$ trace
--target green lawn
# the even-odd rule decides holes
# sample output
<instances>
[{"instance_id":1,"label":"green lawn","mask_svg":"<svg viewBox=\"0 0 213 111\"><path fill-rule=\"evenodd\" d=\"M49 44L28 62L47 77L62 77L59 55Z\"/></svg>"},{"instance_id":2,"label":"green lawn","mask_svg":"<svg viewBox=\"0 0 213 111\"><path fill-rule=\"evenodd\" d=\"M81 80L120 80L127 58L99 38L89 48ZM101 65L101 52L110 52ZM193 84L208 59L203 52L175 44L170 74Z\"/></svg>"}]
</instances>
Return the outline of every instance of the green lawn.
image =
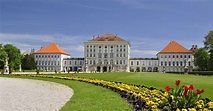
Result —
<instances>
[{"instance_id":1,"label":"green lawn","mask_svg":"<svg viewBox=\"0 0 213 111\"><path fill-rule=\"evenodd\" d=\"M146 72L142 73L105 73L87 74L78 74L77 77L94 78L106 80L122 82L134 84L144 85L146 86L153 87L164 90L164 88L168 85L173 87L175 86L175 82L177 79L181 80L181 85L188 85L192 84L196 87L195 88L203 89L206 91L202 94L205 99L206 97L212 100L213 100L213 76L204 76L186 75L175 74L159 73L149 73ZM69 76L71 75L67 75L65 76Z\"/></svg>"}]
</instances>

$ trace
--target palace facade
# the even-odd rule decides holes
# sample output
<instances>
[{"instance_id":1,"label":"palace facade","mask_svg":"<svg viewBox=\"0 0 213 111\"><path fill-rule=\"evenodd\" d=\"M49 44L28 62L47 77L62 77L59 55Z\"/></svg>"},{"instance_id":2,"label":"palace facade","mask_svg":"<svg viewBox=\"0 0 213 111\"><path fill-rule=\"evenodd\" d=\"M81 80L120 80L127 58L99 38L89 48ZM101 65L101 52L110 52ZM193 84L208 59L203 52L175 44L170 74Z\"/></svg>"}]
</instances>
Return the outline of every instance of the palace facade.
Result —
<instances>
[{"instance_id":1,"label":"palace facade","mask_svg":"<svg viewBox=\"0 0 213 111\"><path fill-rule=\"evenodd\" d=\"M190 50L185 48L181 45L174 41L172 41L164 48L158 53L156 58L130 58L130 43L121 38L116 35L110 34L105 34L105 35L94 37L91 40L84 42L84 58L73 58L65 51L56 44L54 43L42 48L35 53L35 61L37 64L37 69L43 70L62 71L66 72L69 71L73 71L96 72L131 72L129 71L136 72L159 72L157 71L164 72L173 71L177 72L190 71L194 68L194 57L193 55L197 48L194 44Z\"/></svg>"}]
</instances>

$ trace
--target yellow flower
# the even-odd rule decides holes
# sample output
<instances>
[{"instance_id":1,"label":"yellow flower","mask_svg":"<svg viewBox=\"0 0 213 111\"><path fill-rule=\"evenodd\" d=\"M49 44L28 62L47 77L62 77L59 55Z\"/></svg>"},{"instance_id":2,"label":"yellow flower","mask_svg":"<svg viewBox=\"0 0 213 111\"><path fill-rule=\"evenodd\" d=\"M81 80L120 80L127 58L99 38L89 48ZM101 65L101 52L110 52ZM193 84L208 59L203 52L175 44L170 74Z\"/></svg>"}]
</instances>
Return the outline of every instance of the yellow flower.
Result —
<instances>
[{"instance_id":1,"label":"yellow flower","mask_svg":"<svg viewBox=\"0 0 213 111\"><path fill-rule=\"evenodd\" d=\"M205 107L203 111L211 111L209 110L206 108Z\"/></svg>"},{"instance_id":2,"label":"yellow flower","mask_svg":"<svg viewBox=\"0 0 213 111\"><path fill-rule=\"evenodd\" d=\"M187 109L182 109L182 111L187 111Z\"/></svg>"},{"instance_id":3,"label":"yellow flower","mask_svg":"<svg viewBox=\"0 0 213 111\"><path fill-rule=\"evenodd\" d=\"M202 108L202 105L198 104L200 105L197 105L198 108Z\"/></svg>"},{"instance_id":4,"label":"yellow flower","mask_svg":"<svg viewBox=\"0 0 213 111\"><path fill-rule=\"evenodd\" d=\"M177 107L176 111L180 111L179 107L178 109Z\"/></svg>"},{"instance_id":5,"label":"yellow flower","mask_svg":"<svg viewBox=\"0 0 213 111\"><path fill-rule=\"evenodd\" d=\"M209 102L208 104L209 108L213 108L213 102Z\"/></svg>"},{"instance_id":6,"label":"yellow flower","mask_svg":"<svg viewBox=\"0 0 213 111\"><path fill-rule=\"evenodd\" d=\"M188 108L189 111L196 111L196 109L194 108Z\"/></svg>"}]
</instances>

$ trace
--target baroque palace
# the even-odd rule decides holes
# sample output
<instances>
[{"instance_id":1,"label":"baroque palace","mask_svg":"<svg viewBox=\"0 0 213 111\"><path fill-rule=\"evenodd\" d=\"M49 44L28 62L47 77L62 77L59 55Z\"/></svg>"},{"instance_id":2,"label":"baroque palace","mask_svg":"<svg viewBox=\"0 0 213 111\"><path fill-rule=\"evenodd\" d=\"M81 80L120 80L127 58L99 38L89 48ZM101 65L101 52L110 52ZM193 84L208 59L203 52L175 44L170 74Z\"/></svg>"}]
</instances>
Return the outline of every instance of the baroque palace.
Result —
<instances>
[{"instance_id":1,"label":"baroque palace","mask_svg":"<svg viewBox=\"0 0 213 111\"><path fill-rule=\"evenodd\" d=\"M129 71L136 72L164 72L173 71L178 72L191 71L194 67L194 58L193 54L197 49L197 45L192 45L192 48L188 50L181 45L175 41L172 41L167 45L161 51L156 54L158 56L155 58L130 58L130 43L121 38L116 35L110 34L104 34L106 35L99 36L88 41L84 42L84 58L73 58L65 51L56 44L54 43L50 44L47 46L42 48L35 53L35 61L37 65L37 69L43 70L60 71L65 71L63 72L72 71L97 72L131 72Z\"/></svg>"}]
</instances>

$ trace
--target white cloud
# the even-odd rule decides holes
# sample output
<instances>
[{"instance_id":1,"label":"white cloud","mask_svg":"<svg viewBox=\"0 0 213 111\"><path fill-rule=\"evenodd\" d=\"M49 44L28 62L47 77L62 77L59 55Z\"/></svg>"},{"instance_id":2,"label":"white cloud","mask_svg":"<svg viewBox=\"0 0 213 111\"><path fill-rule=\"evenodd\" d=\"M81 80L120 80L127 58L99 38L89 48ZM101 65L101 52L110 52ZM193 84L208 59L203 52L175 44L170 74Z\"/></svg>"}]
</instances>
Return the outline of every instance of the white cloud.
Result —
<instances>
[{"instance_id":1,"label":"white cloud","mask_svg":"<svg viewBox=\"0 0 213 111\"><path fill-rule=\"evenodd\" d=\"M65 50L69 53L73 53L71 52L77 53L79 53L75 55L81 55L83 58L83 45L82 36L72 36L60 34L48 35L41 35L23 34L16 34L4 33L0 33L0 43L5 44L12 44L21 50L21 52L26 52L24 51L30 50L34 48L36 51L40 49L42 46L46 46L51 43L57 43L61 48ZM67 49L69 50L66 50Z\"/></svg>"}]
</instances>

